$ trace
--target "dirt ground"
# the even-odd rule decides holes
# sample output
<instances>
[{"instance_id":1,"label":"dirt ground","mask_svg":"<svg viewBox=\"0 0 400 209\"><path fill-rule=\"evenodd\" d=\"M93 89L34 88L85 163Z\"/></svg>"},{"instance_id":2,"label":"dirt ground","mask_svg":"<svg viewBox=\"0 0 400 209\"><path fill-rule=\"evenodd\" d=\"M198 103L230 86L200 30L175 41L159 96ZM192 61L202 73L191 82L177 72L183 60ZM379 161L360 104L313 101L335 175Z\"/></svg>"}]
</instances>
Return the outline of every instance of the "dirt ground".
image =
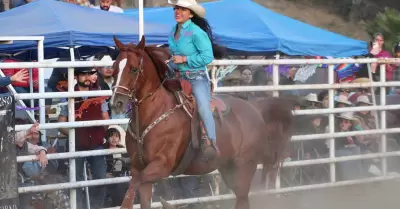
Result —
<instances>
[{"instance_id":1,"label":"dirt ground","mask_svg":"<svg viewBox=\"0 0 400 209\"><path fill-rule=\"evenodd\" d=\"M392 181L387 181L361 185L324 189L313 190L301 192L294 192L280 195L280 197L276 197L276 195L260 196L251 198L251 209L333 209L400 209L400 180L394 180ZM210 208L230 209L234 208L234 200L217 203Z\"/></svg>"}]
</instances>

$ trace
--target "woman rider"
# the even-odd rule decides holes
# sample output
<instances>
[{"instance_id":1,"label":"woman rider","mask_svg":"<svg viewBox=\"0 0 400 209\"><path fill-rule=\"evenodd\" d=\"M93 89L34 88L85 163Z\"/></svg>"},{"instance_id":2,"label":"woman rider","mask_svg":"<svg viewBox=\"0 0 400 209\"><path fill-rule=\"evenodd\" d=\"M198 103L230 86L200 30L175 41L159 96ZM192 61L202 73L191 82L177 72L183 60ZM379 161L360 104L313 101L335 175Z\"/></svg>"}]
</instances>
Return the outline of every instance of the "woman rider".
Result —
<instances>
[{"instance_id":1,"label":"woman rider","mask_svg":"<svg viewBox=\"0 0 400 209\"><path fill-rule=\"evenodd\" d=\"M217 46L213 44L213 40L212 31L210 26L205 18L205 9L194 0L176 0L168 2L174 6L174 14L177 25L173 27L172 31L168 39L169 47L172 57L168 65L171 70L175 69L179 71L180 75L191 83L194 97L195 97L200 117L204 124L207 135L209 140L205 140L207 144L215 149L216 155L220 155L216 142L216 130L213 116L210 105L211 90L206 66L212 62L214 57L219 58Z\"/></svg>"}]
</instances>

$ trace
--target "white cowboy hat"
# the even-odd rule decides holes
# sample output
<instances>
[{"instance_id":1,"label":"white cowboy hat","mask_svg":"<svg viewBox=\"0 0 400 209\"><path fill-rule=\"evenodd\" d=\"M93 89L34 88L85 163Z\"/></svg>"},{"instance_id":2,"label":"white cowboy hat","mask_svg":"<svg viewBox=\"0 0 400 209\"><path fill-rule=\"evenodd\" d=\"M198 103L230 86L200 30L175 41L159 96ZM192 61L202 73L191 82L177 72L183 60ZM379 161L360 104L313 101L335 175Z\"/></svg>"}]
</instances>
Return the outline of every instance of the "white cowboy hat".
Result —
<instances>
[{"instance_id":1,"label":"white cowboy hat","mask_svg":"<svg viewBox=\"0 0 400 209\"><path fill-rule=\"evenodd\" d=\"M340 95L336 97L335 100L336 103L341 103L351 106L349 105L353 105L352 104L348 99L347 97L343 95Z\"/></svg>"},{"instance_id":2,"label":"white cowboy hat","mask_svg":"<svg viewBox=\"0 0 400 209\"><path fill-rule=\"evenodd\" d=\"M353 112L344 112L340 114L336 116L336 117L347 120L355 120L354 115L353 117Z\"/></svg>"},{"instance_id":3,"label":"white cowboy hat","mask_svg":"<svg viewBox=\"0 0 400 209\"><path fill-rule=\"evenodd\" d=\"M313 93L311 93L307 95L306 98L307 101L312 102L320 103L320 101L318 101L318 97L317 94Z\"/></svg>"},{"instance_id":4,"label":"white cowboy hat","mask_svg":"<svg viewBox=\"0 0 400 209\"><path fill-rule=\"evenodd\" d=\"M104 55L101 60L102 61L109 61L109 62L113 61L111 57L112 56L106 55Z\"/></svg>"},{"instance_id":5,"label":"white cowboy hat","mask_svg":"<svg viewBox=\"0 0 400 209\"><path fill-rule=\"evenodd\" d=\"M373 105L370 101L368 96L362 95L358 96L357 99L356 104L361 103L363 103L369 105Z\"/></svg>"},{"instance_id":6,"label":"white cowboy hat","mask_svg":"<svg viewBox=\"0 0 400 209\"><path fill-rule=\"evenodd\" d=\"M205 8L201 6L201 5L196 2L196 0L168 0L168 3L173 5L176 6L183 7L188 9L192 11L197 15L202 18L204 18L206 13Z\"/></svg>"}]
</instances>

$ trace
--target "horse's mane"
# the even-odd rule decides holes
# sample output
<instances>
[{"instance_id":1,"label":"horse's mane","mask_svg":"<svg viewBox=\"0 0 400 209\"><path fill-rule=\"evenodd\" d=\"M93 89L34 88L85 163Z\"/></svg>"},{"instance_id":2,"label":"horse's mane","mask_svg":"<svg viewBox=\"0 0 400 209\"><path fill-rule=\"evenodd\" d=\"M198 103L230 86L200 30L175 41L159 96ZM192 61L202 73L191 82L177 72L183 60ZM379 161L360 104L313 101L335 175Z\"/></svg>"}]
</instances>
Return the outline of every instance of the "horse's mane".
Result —
<instances>
[{"instance_id":1,"label":"horse's mane","mask_svg":"<svg viewBox=\"0 0 400 209\"><path fill-rule=\"evenodd\" d=\"M146 46L144 50L148 55L156 67L160 80L162 81L165 79L166 75L166 74L169 70L169 69L166 63L164 62L169 59L170 59L171 56L169 52L168 48L162 48L154 46Z\"/></svg>"}]
</instances>

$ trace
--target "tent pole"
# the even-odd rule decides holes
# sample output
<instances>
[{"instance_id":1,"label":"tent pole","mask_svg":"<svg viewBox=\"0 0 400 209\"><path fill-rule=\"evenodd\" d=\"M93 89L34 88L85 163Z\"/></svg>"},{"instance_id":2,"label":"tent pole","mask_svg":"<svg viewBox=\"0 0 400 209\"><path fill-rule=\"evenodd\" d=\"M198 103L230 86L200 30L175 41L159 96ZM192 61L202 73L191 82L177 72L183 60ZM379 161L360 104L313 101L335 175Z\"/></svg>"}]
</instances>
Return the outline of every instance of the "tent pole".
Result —
<instances>
[{"instance_id":1,"label":"tent pole","mask_svg":"<svg viewBox=\"0 0 400 209\"><path fill-rule=\"evenodd\" d=\"M138 0L139 2L139 42L144 34L144 12L143 10L144 4L143 0Z\"/></svg>"},{"instance_id":2,"label":"tent pole","mask_svg":"<svg viewBox=\"0 0 400 209\"><path fill-rule=\"evenodd\" d=\"M75 120L75 99L73 98L68 98L68 122L74 122ZM69 182L76 182L76 162L74 158L70 158L72 159L69 159ZM75 152L75 129L69 129L68 138L69 148L68 152ZM72 93L73 91L74 93L74 68L68 68L68 92ZM77 189L70 189L70 205L71 209L78 209L77 206ZM70 47L70 53L71 61L75 61L75 56L74 47Z\"/></svg>"}]
</instances>

